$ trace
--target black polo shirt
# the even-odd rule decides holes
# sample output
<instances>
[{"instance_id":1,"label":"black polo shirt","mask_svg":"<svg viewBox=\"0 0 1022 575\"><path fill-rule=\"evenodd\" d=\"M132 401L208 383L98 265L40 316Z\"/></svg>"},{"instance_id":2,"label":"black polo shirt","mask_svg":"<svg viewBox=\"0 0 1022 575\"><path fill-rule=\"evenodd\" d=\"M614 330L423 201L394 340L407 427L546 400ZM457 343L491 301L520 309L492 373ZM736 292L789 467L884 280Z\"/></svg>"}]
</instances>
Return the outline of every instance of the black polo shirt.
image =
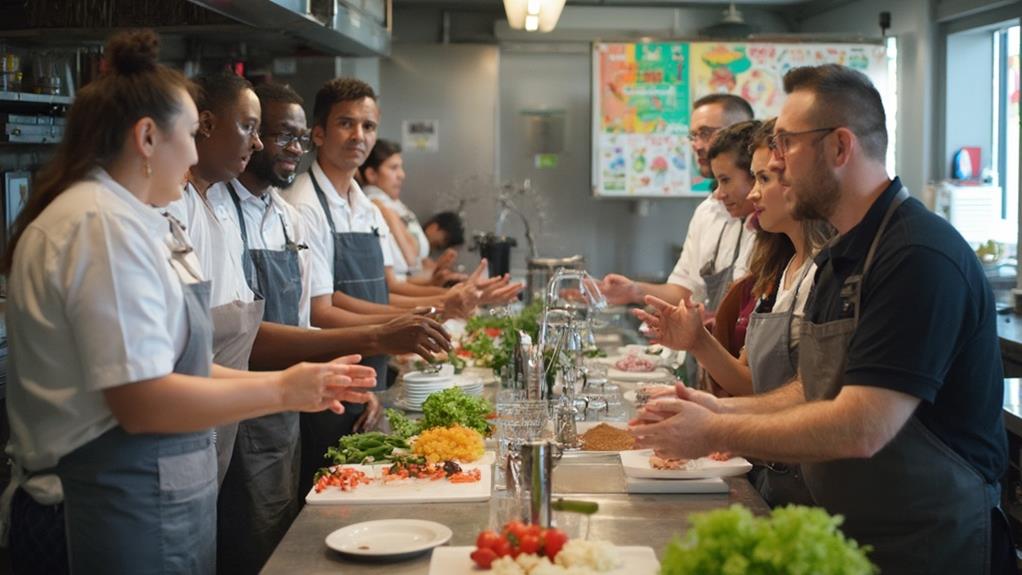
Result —
<instances>
[{"instance_id":1,"label":"black polo shirt","mask_svg":"<svg viewBox=\"0 0 1022 575\"><path fill-rule=\"evenodd\" d=\"M863 282L859 323L849 346L843 384L880 387L899 391L921 399L917 414L922 423L981 473L990 482L998 480L1006 468L1007 448L1002 418L1003 398L1003 375L993 293L975 253L949 223L924 207L920 202L910 197L895 211L878 246L872 265ZM902 185L897 177L875 202L862 221L816 258L818 268L814 290L806 309L806 318L818 324L849 316L842 302L841 287L848 276L862 271L868 250L886 211Z\"/></svg>"}]
</instances>

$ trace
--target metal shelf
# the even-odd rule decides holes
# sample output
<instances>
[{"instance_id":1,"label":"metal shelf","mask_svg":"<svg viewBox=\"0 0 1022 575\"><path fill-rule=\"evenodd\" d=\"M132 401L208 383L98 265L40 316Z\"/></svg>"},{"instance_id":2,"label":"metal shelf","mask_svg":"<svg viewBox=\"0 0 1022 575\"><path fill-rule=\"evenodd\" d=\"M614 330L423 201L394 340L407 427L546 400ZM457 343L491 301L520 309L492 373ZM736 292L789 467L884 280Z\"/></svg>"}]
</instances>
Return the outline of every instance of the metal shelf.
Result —
<instances>
[{"instance_id":1,"label":"metal shelf","mask_svg":"<svg viewBox=\"0 0 1022 575\"><path fill-rule=\"evenodd\" d=\"M5 102L18 102L32 104L61 105L70 105L73 101L73 97L67 96L39 94L20 92L12 92L0 91L0 103Z\"/></svg>"}]
</instances>

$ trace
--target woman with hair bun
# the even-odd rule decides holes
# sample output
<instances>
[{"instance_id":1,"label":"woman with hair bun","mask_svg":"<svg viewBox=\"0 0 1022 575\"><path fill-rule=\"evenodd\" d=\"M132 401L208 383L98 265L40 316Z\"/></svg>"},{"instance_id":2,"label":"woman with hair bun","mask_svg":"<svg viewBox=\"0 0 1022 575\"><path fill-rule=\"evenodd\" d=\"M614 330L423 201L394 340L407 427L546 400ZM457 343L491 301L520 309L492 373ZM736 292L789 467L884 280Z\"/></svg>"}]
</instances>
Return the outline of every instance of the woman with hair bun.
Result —
<instances>
[{"instance_id":1,"label":"woman with hair bun","mask_svg":"<svg viewBox=\"0 0 1022 575\"><path fill-rule=\"evenodd\" d=\"M371 370L341 363L303 364L284 371L253 374L212 365L209 288L181 226L155 209L179 198L188 168L197 161L194 138L198 123L192 84L179 73L157 63L158 38L151 30L123 33L108 42L104 75L81 90L68 114L65 136L52 161L38 174L36 189L17 220L3 265L8 275L7 325L10 337L9 403L13 480L5 496L14 573L214 573L215 567L216 517L216 465L211 428L218 424L287 410L343 410L340 401L366 401L361 389L374 385Z\"/></svg>"}]
</instances>

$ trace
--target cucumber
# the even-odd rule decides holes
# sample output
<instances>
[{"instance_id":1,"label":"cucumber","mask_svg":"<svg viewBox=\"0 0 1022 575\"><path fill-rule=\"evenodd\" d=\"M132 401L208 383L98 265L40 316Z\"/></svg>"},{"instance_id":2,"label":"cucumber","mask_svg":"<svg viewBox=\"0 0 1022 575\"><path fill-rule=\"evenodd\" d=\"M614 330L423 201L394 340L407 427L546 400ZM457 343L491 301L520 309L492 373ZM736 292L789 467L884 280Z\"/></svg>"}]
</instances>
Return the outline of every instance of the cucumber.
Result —
<instances>
[{"instance_id":1,"label":"cucumber","mask_svg":"<svg viewBox=\"0 0 1022 575\"><path fill-rule=\"evenodd\" d=\"M598 512L599 506L597 502L576 500L568 500L560 498L552 503L552 509L558 511L570 512L590 515Z\"/></svg>"}]
</instances>

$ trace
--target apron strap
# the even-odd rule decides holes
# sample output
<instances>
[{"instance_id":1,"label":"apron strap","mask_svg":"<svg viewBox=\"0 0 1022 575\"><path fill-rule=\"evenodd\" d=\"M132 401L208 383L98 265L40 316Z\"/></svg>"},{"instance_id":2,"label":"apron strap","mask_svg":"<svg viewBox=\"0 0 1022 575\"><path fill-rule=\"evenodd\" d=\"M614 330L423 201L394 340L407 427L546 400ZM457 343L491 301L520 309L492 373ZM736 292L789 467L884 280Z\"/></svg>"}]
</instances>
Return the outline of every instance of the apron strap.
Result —
<instances>
[{"instance_id":1,"label":"apron strap","mask_svg":"<svg viewBox=\"0 0 1022 575\"><path fill-rule=\"evenodd\" d=\"M868 251L862 272L846 280L846 284L854 281L857 285L854 286L854 312L855 324L857 326L860 314L862 286L865 277L872 265L881 238L886 230L888 224L897 208L910 196L904 187L902 187L891 202L887 209Z\"/></svg>"},{"instance_id":2,"label":"apron strap","mask_svg":"<svg viewBox=\"0 0 1022 575\"><path fill-rule=\"evenodd\" d=\"M312 170L309 170L309 174L317 196L317 198L323 210L327 220L331 233L335 234L337 233L335 224L331 214L331 211L327 202L326 197Z\"/></svg>"},{"instance_id":3,"label":"apron strap","mask_svg":"<svg viewBox=\"0 0 1022 575\"><path fill-rule=\"evenodd\" d=\"M176 261L197 281L201 282L205 280L200 273L192 267L185 256L194 251L184 232L184 228L177 219L168 212L164 211L163 215L167 218L173 243L171 247L171 251L172 259Z\"/></svg>"},{"instance_id":4,"label":"apron strap","mask_svg":"<svg viewBox=\"0 0 1022 575\"><path fill-rule=\"evenodd\" d=\"M244 216L239 197L232 183L228 182L227 187L237 212L239 226L244 249L243 260L243 270L250 287L257 292L257 279L252 258L249 252L249 246L246 221Z\"/></svg>"},{"instance_id":5,"label":"apron strap","mask_svg":"<svg viewBox=\"0 0 1022 575\"><path fill-rule=\"evenodd\" d=\"M733 266L739 257L744 230L744 220L739 220L740 224L739 233L734 250L732 259L730 264Z\"/></svg>"}]
</instances>

